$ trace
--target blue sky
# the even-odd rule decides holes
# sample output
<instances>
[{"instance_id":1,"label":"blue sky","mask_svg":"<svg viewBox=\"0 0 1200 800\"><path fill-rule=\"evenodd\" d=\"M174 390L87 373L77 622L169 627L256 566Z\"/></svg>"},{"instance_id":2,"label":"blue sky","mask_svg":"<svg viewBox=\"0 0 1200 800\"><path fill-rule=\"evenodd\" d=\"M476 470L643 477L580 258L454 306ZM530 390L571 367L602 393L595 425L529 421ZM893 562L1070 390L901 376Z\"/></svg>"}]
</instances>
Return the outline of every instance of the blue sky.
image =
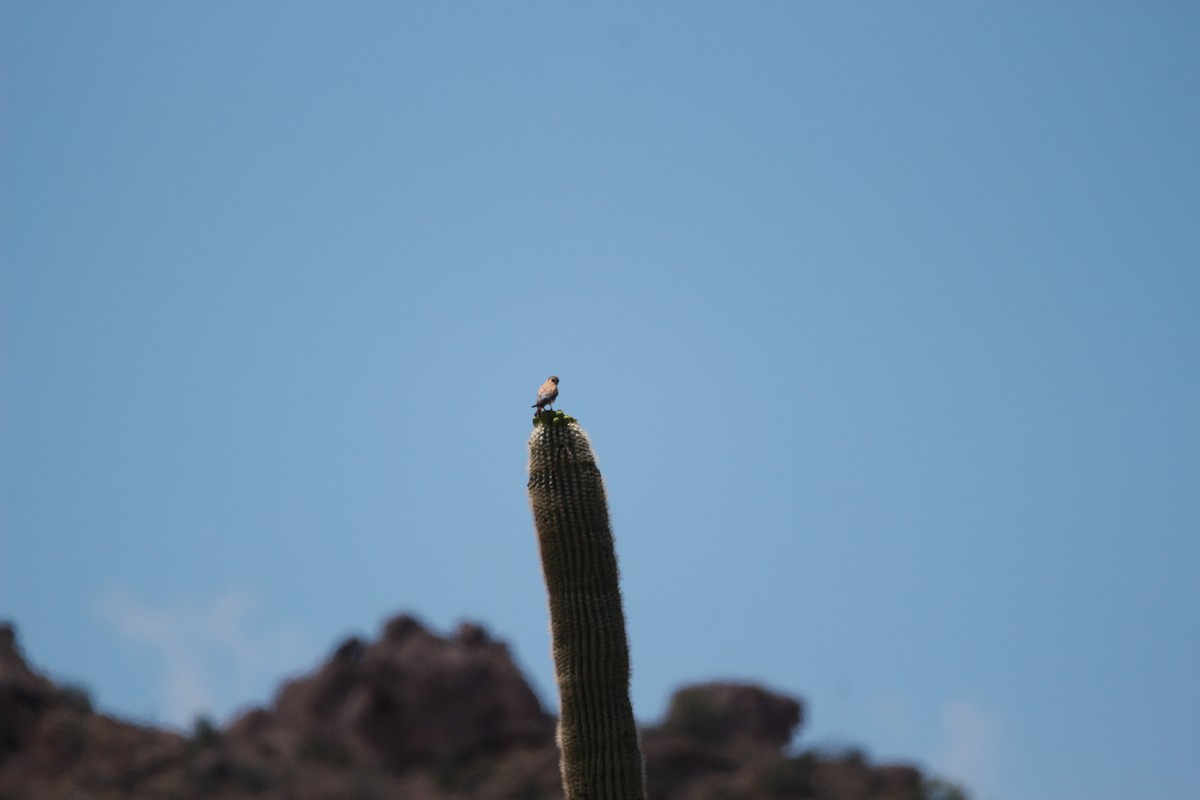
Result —
<instances>
[{"instance_id":1,"label":"blue sky","mask_svg":"<svg viewBox=\"0 0 1200 800\"><path fill-rule=\"evenodd\" d=\"M1194 721L1200 710L1200 490L1200 147L1200 11L1189 2L613 4L44 3L0 5L0 615L16 620L29 656L55 676L89 686L101 707L132 719L179 725L267 700L280 678L310 669L343 637L407 610L442 631L473 618L507 641L548 705L555 702L544 592L525 489L525 444L535 388L552 372L562 378L560 404L590 431L609 489L633 651L635 711L651 722L680 682L727 677L760 681L809 701L801 746L860 744L875 758L913 760L991 800L1195 798Z\"/></svg>"}]
</instances>

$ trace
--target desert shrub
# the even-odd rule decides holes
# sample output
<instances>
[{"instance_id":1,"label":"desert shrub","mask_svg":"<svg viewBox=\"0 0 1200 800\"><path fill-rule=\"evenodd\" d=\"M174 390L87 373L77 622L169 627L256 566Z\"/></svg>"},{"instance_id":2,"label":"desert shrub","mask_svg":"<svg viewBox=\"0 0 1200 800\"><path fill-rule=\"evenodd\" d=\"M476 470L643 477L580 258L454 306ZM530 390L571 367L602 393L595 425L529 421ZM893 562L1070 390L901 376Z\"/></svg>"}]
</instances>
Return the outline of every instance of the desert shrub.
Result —
<instances>
[{"instance_id":1,"label":"desert shrub","mask_svg":"<svg viewBox=\"0 0 1200 800\"><path fill-rule=\"evenodd\" d=\"M351 756L344 746L330 738L323 736L312 736L304 741L298 749L297 754L301 760L318 761L338 767L346 767L351 764Z\"/></svg>"},{"instance_id":2,"label":"desert shrub","mask_svg":"<svg viewBox=\"0 0 1200 800\"><path fill-rule=\"evenodd\" d=\"M83 754L87 746L87 732L86 727L80 719L75 717L59 719L49 731L49 742L56 755L66 763L74 760Z\"/></svg>"},{"instance_id":3,"label":"desert shrub","mask_svg":"<svg viewBox=\"0 0 1200 800\"><path fill-rule=\"evenodd\" d=\"M487 766L481 763L470 764L454 759L446 759L438 762L433 766L433 773L438 786L443 790L452 793L470 793L477 789L486 779L490 772Z\"/></svg>"},{"instance_id":4,"label":"desert shrub","mask_svg":"<svg viewBox=\"0 0 1200 800\"><path fill-rule=\"evenodd\" d=\"M347 786L347 800L379 800L387 795L380 792L374 780L368 775L361 772L355 772Z\"/></svg>"},{"instance_id":5,"label":"desert shrub","mask_svg":"<svg viewBox=\"0 0 1200 800\"><path fill-rule=\"evenodd\" d=\"M234 774L234 765L228 758L217 752L211 752L203 755L194 760L188 771L188 778L191 789L197 794L203 796L215 795L221 793L225 784Z\"/></svg>"},{"instance_id":6,"label":"desert shrub","mask_svg":"<svg viewBox=\"0 0 1200 800\"><path fill-rule=\"evenodd\" d=\"M668 716L668 723L665 727L672 733L680 735L697 742L708 744L720 744L726 737L726 721L715 701L703 692L685 690L677 693Z\"/></svg>"},{"instance_id":7,"label":"desert shrub","mask_svg":"<svg viewBox=\"0 0 1200 800\"><path fill-rule=\"evenodd\" d=\"M545 794L543 787L534 780L531 779L520 785L512 794L512 800L542 800Z\"/></svg>"},{"instance_id":8,"label":"desert shrub","mask_svg":"<svg viewBox=\"0 0 1200 800\"><path fill-rule=\"evenodd\" d=\"M923 800L969 800L968 796L962 787L948 781L936 778L925 779L922 789Z\"/></svg>"},{"instance_id":9,"label":"desert shrub","mask_svg":"<svg viewBox=\"0 0 1200 800\"><path fill-rule=\"evenodd\" d=\"M866 753L862 748L855 746L850 746L838 752L833 757L841 766L859 770L866 769L868 765L868 757Z\"/></svg>"},{"instance_id":10,"label":"desert shrub","mask_svg":"<svg viewBox=\"0 0 1200 800\"><path fill-rule=\"evenodd\" d=\"M762 791L768 796L774 798L796 798L811 797L815 792L814 779L815 756L809 752L792 758L781 758L766 765L760 774L759 781Z\"/></svg>"},{"instance_id":11,"label":"desert shrub","mask_svg":"<svg viewBox=\"0 0 1200 800\"><path fill-rule=\"evenodd\" d=\"M195 750L202 750L219 745L222 737L219 729L208 715L200 714L194 719L190 741L191 747Z\"/></svg>"},{"instance_id":12,"label":"desert shrub","mask_svg":"<svg viewBox=\"0 0 1200 800\"><path fill-rule=\"evenodd\" d=\"M58 697L69 709L82 713L91 713L93 709L93 703L90 692L87 688L78 684L68 683L61 686L58 691Z\"/></svg>"},{"instance_id":13,"label":"desert shrub","mask_svg":"<svg viewBox=\"0 0 1200 800\"><path fill-rule=\"evenodd\" d=\"M263 792L270 788L272 784L270 776L266 770L257 765L244 762L234 763L233 772L233 780L237 786L248 793L255 794Z\"/></svg>"}]
</instances>

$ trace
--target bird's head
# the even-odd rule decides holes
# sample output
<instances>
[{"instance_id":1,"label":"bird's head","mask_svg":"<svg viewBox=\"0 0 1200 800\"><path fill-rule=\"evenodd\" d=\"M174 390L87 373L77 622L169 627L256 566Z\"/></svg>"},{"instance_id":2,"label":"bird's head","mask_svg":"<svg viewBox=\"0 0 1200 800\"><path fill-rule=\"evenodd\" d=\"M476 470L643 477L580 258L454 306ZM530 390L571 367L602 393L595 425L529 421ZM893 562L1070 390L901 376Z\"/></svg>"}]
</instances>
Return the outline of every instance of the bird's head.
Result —
<instances>
[{"instance_id":1,"label":"bird's head","mask_svg":"<svg viewBox=\"0 0 1200 800\"><path fill-rule=\"evenodd\" d=\"M548 379L549 382L551 382L557 386L559 382L559 378L556 376L550 376Z\"/></svg>"}]
</instances>

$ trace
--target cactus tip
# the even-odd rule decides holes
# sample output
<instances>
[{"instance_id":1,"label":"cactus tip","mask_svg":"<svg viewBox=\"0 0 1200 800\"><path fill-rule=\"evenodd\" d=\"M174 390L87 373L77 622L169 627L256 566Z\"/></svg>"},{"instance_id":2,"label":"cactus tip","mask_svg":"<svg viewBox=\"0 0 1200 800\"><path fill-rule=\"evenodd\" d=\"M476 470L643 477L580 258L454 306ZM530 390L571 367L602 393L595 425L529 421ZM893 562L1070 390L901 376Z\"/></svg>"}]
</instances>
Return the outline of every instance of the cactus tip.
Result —
<instances>
[{"instance_id":1,"label":"cactus tip","mask_svg":"<svg viewBox=\"0 0 1200 800\"><path fill-rule=\"evenodd\" d=\"M533 424L536 426L542 424L549 424L555 426L577 422L574 418L561 411L551 411L547 410L533 416Z\"/></svg>"}]
</instances>

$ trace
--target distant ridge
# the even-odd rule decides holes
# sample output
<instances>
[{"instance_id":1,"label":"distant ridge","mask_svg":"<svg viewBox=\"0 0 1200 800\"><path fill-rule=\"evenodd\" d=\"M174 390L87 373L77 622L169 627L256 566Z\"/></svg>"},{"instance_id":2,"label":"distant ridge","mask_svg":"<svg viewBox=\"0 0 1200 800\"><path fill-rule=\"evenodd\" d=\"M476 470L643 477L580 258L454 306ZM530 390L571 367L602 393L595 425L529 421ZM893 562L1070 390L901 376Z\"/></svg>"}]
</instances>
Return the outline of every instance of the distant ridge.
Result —
<instances>
[{"instance_id":1,"label":"distant ridge","mask_svg":"<svg viewBox=\"0 0 1200 800\"><path fill-rule=\"evenodd\" d=\"M409 615L389 619L376 641L348 638L312 673L284 684L270 706L247 711L222 730L200 719L190 737L129 723L95 712L85 691L55 684L30 666L21 652L13 625L0 622L0 800L57 800L61 798L247 798L305 800L324 798L435 800L553 800L561 797L553 717L546 713L503 643L492 639L482 626L465 622L449 637L435 634ZM715 683L687 687L674 694L665 720L642 731L650 800L758 800L762 798L820 798L824 800L963 800L960 790L925 777L911 765L873 765L858 751L836 755L786 750L805 715L802 701L747 684Z\"/></svg>"}]
</instances>

